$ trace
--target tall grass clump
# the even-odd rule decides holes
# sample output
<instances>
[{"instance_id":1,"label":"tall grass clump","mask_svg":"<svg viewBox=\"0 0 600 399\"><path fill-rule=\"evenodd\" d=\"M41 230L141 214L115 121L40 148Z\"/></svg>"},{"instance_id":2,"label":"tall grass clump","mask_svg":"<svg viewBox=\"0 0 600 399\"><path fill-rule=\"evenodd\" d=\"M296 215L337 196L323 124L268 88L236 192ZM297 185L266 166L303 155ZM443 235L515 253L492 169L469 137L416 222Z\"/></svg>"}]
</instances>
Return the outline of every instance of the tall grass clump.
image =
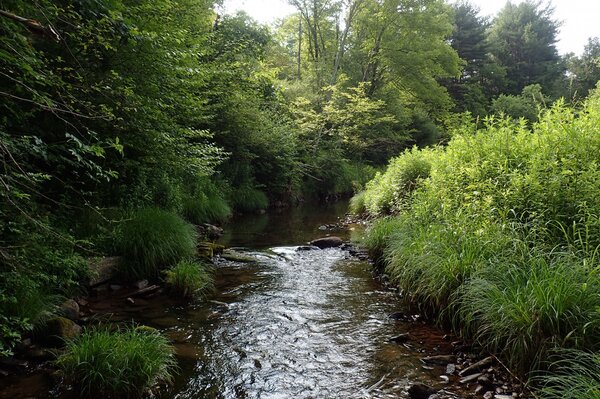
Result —
<instances>
[{"instance_id":1,"label":"tall grass clump","mask_svg":"<svg viewBox=\"0 0 600 399\"><path fill-rule=\"evenodd\" d=\"M350 199L349 206L349 212L354 215L362 215L366 213L366 206L365 202L366 196L366 191L362 191L357 193Z\"/></svg>"},{"instance_id":2,"label":"tall grass clump","mask_svg":"<svg viewBox=\"0 0 600 399\"><path fill-rule=\"evenodd\" d=\"M172 294L180 297L189 299L199 297L207 293L213 285L213 278L208 265L189 260L185 260L180 262L172 268L165 271L165 280L168 288Z\"/></svg>"},{"instance_id":3,"label":"tall grass clump","mask_svg":"<svg viewBox=\"0 0 600 399\"><path fill-rule=\"evenodd\" d=\"M402 219L395 217L387 217L376 220L370 227L369 226L362 244L368 249L369 255L377 263L381 264L384 260L384 254L391 240L392 235L396 234L404 225L404 221Z\"/></svg>"},{"instance_id":4,"label":"tall grass clump","mask_svg":"<svg viewBox=\"0 0 600 399\"><path fill-rule=\"evenodd\" d=\"M391 160L384 174L378 172L370 182L366 184L366 190L364 202L365 207L370 214L376 216L382 216L388 214L397 212L407 206L407 200L412 192L418 187L421 182L429 176L431 168L431 164L430 157L434 154L434 150L419 150L416 147L405 152L400 156Z\"/></svg>"},{"instance_id":5,"label":"tall grass clump","mask_svg":"<svg viewBox=\"0 0 600 399\"><path fill-rule=\"evenodd\" d=\"M123 259L120 271L123 277L127 279L158 278L161 270L182 260L193 256L196 250L196 234L192 226L175 214L170 212L154 208L138 210L132 214L131 218L123 222L117 237L117 248Z\"/></svg>"},{"instance_id":6,"label":"tall grass clump","mask_svg":"<svg viewBox=\"0 0 600 399\"><path fill-rule=\"evenodd\" d=\"M196 179L189 188L189 194L183 199L182 208L182 214L186 220L193 224L212 223L223 223L230 217L232 212L222 188L216 183L206 178Z\"/></svg>"},{"instance_id":7,"label":"tall grass clump","mask_svg":"<svg viewBox=\"0 0 600 399\"><path fill-rule=\"evenodd\" d=\"M267 209L269 205L269 201L267 195L263 192L255 188L248 186L243 186L233 190L231 194L231 202L234 209L240 212L250 212L260 210Z\"/></svg>"},{"instance_id":8,"label":"tall grass clump","mask_svg":"<svg viewBox=\"0 0 600 399\"><path fill-rule=\"evenodd\" d=\"M551 364L550 369L553 373L545 373L536 379L542 384L542 388L539 393L540 399L595 399L600 398L600 354L587 351L573 350L563 350L555 351L553 358L557 360Z\"/></svg>"},{"instance_id":9,"label":"tall grass clump","mask_svg":"<svg viewBox=\"0 0 600 399\"><path fill-rule=\"evenodd\" d=\"M540 367L540 363L548 357L551 350L557 347L591 347L599 344L600 314L597 309L600 304L600 281L596 273L592 273L580 264L581 260L572 254L548 254L527 250L520 257L502 258L494 261L466 284L461 300L464 323L472 325L475 339L483 347L492 352L501 354L513 369L523 374Z\"/></svg>"},{"instance_id":10,"label":"tall grass clump","mask_svg":"<svg viewBox=\"0 0 600 399\"><path fill-rule=\"evenodd\" d=\"M156 330L138 327L112 331L103 329L86 331L79 337L67 343L65 352L55 362L64 373L66 378L78 389L82 396L102 398L107 397L140 397L143 391L163 382L170 382L176 365L173 348L163 336Z\"/></svg>"},{"instance_id":11,"label":"tall grass clump","mask_svg":"<svg viewBox=\"0 0 600 399\"><path fill-rule=\"evenodd\" d=\"M186 198L183 202L183 208L182 213L185 219L191 223L195 224L210 223L223 223L230 217L232 212L231 209L224 198L216 194L208 194L200 193L200 194Z\"/></svg>"}]
</instances>

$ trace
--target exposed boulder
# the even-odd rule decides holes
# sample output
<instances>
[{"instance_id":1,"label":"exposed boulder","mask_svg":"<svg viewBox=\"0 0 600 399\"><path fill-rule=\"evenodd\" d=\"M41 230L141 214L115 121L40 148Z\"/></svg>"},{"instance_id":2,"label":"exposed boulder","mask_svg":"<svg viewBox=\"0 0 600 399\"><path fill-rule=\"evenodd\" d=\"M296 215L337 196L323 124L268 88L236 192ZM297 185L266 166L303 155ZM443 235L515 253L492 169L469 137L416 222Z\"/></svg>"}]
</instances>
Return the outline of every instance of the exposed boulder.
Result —
<instances>
[{"instance_id":1,"label":"exposed boulder","mask_svg":"<svg viewBox=\"0 0 600 399\"><path fill-rule=\"evenodd\" d=\"M409 397L412 399L428 399L432 395L436 394L439 391L434 388L424 384L420 383L415 383L410 386L408 390Z\"/></svg>"},{"instance_id":2,"label":"exposed boulder","mask_svg":"<svg viewBox=\"0 0 600 399\"><path fill-rule=\"evenodd\" d=\"M343 242L344 241L340 238L335 236L331 236L329 237L325 237L314 240L310 242L310 244L317 247L321 249L329 248L338 247L342 246Z\"/></svg>"},{"instance_id":3,"label":"exposed boulder","mask_svg":"<svg viewBox=\"0 0 600 399\"><path fill-rule=\"evenodd\" d=\"M45 344L52 346L60 346L64 345L65 341L79 336L82 330L81 326L80 326L71 320L65 317L56 317L47 321L44 327L40 331L38 336L39 340Z\"/></svg>"},{"instance_id":4,"label":"exposed boulder","mask_svg":"<svg viewBox=\"0 0 600 399\"><path fill-rule=\"evenodd\" d=\"M80 315L80 308L78 303L74 299L70 299L61 304L60 309L60 314L65 317L71 320L75 321L79 319Z\"/></svg>"},{"instance_id":5,"label":"exposed boulder","mask_svg":"<svg viewBox=\"0 0 600 399\"><path fill-rule=\"evenodd\" d=\"M121 260L121 257L105 257L101 258L95 258L88 261L88 266L90 273L89 286L93 287L105 283L114 277L115 274L118 269L118 266Z\"/></svg>"}]
</instances>

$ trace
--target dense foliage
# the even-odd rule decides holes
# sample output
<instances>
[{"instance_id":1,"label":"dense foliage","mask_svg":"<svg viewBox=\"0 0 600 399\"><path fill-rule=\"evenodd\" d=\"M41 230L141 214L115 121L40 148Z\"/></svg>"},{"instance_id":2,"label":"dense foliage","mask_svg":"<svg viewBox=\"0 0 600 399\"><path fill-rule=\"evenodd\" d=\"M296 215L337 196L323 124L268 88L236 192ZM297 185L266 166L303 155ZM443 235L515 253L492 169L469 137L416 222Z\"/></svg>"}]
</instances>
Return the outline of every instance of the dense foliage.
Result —
<instances>
[{"instance_id":1,"label":"dense foliage","mask_svg":"<svg viewBox=\"0 0 600 399\"><path fill-rule=\"evenodd\" d=\"M408 151L392 161L385 173L377 176L362 193L363 211L374 216L395 215L378 220L368 234L366 244L385 266L385 271L402 290L405 298L441 323L446 323L490 352L500 354L512 369L524 375L543 366L557 348L594 351L600 349L600 285L598 255L600 244L599 170L600 138L596 132L600 117L600 93L594 93L577 112L559 102L544 113L531 127L523 120L517 123L509 119L490 118L482 128L465 124L444 147ZM564 387L568 385L563 377L550 377ZM546 390L556 397L558 388L550 386ZM586 373L572 378L586 383Z\"/></svg>"},{"instance_id":2,"label":"dense foliage","mask_svg":"<svg viewBox=\"0 0 600 399\"><path fill-rule=\"evenodd\" d=\"M52 315L63 298L81 292L87 273L86 258L123 254L122 275L126 277L160 279L162 270L194 256L196 248L194 224L223 223L235 212L251 212L315 199L330 200L367 188L351 202L354 210L375 216L400 215L377 222L368 240L374 256L388 258L388 271L424 310L442 314L489 349L503 351L517 369L528 370L557 345L580 347L594 341L595 324L580 324L596 317L593 268L598 234L596 137L597 95L581 105L600 77L598 39L591 37L582 55L559 55L555 47L558 25L550 8L538 2L508 3L494 19L483 17L471 3L439 0L287 0L297 12L269 26L260 25L245 14L218 15L219 0L2 0L0 8L0 355L8 355L24 334ZM512 302L540 311L537 320L506 319L495 308L509 309ZM566 305L562 309L538 296L552 288ZM545 108L559 98L574 109L559 105L544 113ZM490 264L490 253L507 255ZM564 285L549 288L549 282L560 278ZM493 113L513 119L488 119ZM376 173L393 158L386 173ZM526 327L533 325L542 333L535 335Z\"/></svg>"}]
</instances>

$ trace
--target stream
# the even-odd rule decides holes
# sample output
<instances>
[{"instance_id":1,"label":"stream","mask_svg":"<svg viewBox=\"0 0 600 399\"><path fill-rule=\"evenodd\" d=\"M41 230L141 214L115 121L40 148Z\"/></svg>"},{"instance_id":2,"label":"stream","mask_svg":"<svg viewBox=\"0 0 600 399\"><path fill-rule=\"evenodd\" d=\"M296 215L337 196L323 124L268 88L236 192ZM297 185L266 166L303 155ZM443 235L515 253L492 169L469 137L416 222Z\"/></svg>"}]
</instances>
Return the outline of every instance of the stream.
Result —
<instances>
[{"instance_id":1,"label":"stream","mask_svg":"<svg viewBox=\"0 0 600 399\"><path fill-rule=\"evenodd\" d=\"M215 292L206 300L185 304L163 297L112 311L111 320L133 320L159 329L173 341L177 351L179 370L173 386L161 394L161 398L195 399L208 398L262 398L408 398L407 389L413 382L421 382L442 389L447 386L441 378L446 367L424 367L420 359L425 356L452 352L449 340L443 338L443 333L412 316L410 321L402 322L389 317L393 312L404 312L395 293L387 289L373 277L370 263L356 259L345 249L298 250L298 246L329 233L349 240L351 234L361 234L361 226L351 226L346 229L327 231L320 226L337 223L347 209L345 202L325 207L301 207L239 218L231 222L221 242L246 258L245 262L219 259L215 268ZM12 391L15 398L38 397L72 398L74 393L54 391L51 385L42 393ZM403 344L390 342L388 338L409 332L411 340ZM40 384L39 378L21 386L27 391ZM453 384L449 390L459 394Z\"/></svg>"}]
</instances>

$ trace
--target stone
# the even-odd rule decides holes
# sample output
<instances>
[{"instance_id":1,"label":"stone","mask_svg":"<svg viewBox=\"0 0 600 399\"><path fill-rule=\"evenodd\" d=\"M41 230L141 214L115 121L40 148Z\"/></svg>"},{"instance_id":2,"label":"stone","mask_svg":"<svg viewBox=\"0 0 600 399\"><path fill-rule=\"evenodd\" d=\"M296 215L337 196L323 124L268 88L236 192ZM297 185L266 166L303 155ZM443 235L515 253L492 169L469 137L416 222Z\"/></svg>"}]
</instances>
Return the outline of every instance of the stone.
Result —
<instances>
[{"instance_id":1,"label":"stone","mask_svg":"<svg viewBox=\"0 0 600 399\"><path fill-rule=\"evenodd\" d=\"M109 287L111 291L118 291L122 289L122 286L117 284L111 284Z\"/></svg>"},{"instance_id":2,"label":"stone","mask_svg":"<svg viewBox=\"0 0 600 399\"><path fill-rule=\"evenodd\" d=\"M296 251L307 251L318 250L319 248L315 246L309 245L304 245L302 246L298 246L296 249Z\"/></svg>"},{"instance_id":3,"label":"stone","mask_svg":"<svg viewBox=\"0 0 600 399\"><path fill-rule=\"evenodd\" d=\"M483 396L484 399L493 399L494 397L494 393L491 391L487 391Z\"/></svg>"},{"instance_id":4,"label":"stone","mask_svg":"<svg viewBox=\"0 0 600 399\"><path fill-rule=\"evenodd\" d=\"M478 373L470 375L463 377L460 381L461 384L463 384L475 381L482 375L481 373Z\"/></svg>"},{"instance_id":5,"label":"stone","mask_svg":"<svg viewBox=\"0 0 600 399\"><path fill-rule=\"evenodd\" d=\"M436 394L438 390L434 388L424 384L420 383L416 383L411 385L408 389L408 394L411 399L428 399L432 395Z\"/></svg>"},{"instance_id":6,"label":"stone","mask_svg":"<svg viewBox=\"0 0 600 399\"><path fill-rule=\"evenodd\" d=\"M388 341L393 342L400 344L404 343L410 340L410 336L408 333L404 333L390 338L389 337Z\"/></svg>"},{"instance_id":7,"label":"stone","mask_svg":"<svg viewBox=\"0 0 600 399\"><path fill-rule=\"evenodd\" d=\"M202 226L204 229L206 236L211 239L216 239L220 238L223 234L224 233L223 229L217 226L209 224L203 224Z\"/></svg>"},{"instance_id":8,"label":"stone","mask_svg":"<svg viewBox=\"0 0 600 399\"><path fill-rule=\"evenodd\" d=\"M60 314L65 317L71 320L75 321L79 319L80 315L80 309L79 305L76 301L72 299L68 299L67 301L63 302L60 306Z\"/></svg>"},{"instance_id":9,"label":"stone","mask_svg":"<svg viewBox=\"0 0 600 399\"><path fill-rule=\"evenodd\" d=\"M460 376L469 375L480 371L487 368L488 367L494 363L494 358L490 356L471 365L463 370L459 373Z\"/></svg>"},{"instance_id":10,"label":"stone","mask_svg":"<svg viewBox=\"0 0 600 399\"><path fill-rule=\"evenodd\" d=\"M447 365L447 364L456 362L456 356L454 355L437 355L433 356L430 356L422 358L421 361L427 364Z\"/></svg>"},{"instance_id":11,"label":"stone","mask_svg":"<svg viewBox=\"0 0 600 399\"><path fill-rule=\"evenodd\" d=\"M131 305L135 305L135 300L133 298L129 297L127 297L126 300L127 303Z\"/></svg>"},{"instance_id":12,"label":"stone","mask_svg":"<svg viewBox=\"0 0 600 399\"><path fill-rule=\"evenodd\" d=\"M452 363L448 364L447 363L446 370L446 374L451 375L453 375L456 371L456 365Z\"/></svg>"},{"instance_id":13,"label":"stone","mask_svg":"<svg viewBox=\"0 0 600 399\"><path fill-rule=\"evenodd\" d=\"M343 240L340 238L335 236L331 236L329 237L325 237L314 240L309 243L321 249L337 247L339 247L343 244Z\"/></svg>"},{"instance_id":14,"label":"stone","mask_svg":"<svg viewBox=\"0 0 600 399\"><path fill-rule=\"evenodd\" d=\"M142 280L135 282L133 285L133 287L139 290L140 289L146 288L149 284L148 280Z\"/></svg>"},{"instance_id":15,"label":"stone","mask_svg":"<svg viewBox=\"0 0 600 399\"><path fill-rule=\"evenodd\" d=\"M80 326L70 319L63 317L56 317L47 321L44 327L40 331L39 338L42 342L52 346L60 346L64 345L65 341L79 336L82 330L81 326Z\"/></svg>"},{"instance_id":16,"label":"stone","mask_svg":"<svg viewBox=\"0 0 600 399\"><path fill-rule=\"evenodd\" d=\"M105 283L113 278L115 274L122 259L121 257L104 257L102 258L96 258L88 260L88 268L90 272L90 277L88 283L92 287Z\"/></svg>"}]
</instances>

